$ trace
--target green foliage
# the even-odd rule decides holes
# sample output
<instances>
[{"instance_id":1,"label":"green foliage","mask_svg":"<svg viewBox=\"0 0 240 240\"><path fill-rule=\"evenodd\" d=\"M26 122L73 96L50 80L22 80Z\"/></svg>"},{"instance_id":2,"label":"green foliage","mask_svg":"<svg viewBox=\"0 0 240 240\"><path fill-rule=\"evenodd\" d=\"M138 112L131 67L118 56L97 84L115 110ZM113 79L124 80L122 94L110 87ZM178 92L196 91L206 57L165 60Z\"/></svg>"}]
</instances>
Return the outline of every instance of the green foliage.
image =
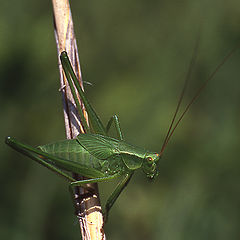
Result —
<instances>
[{"instance_id":1,"label":"green foliage","mask_svg":"<svg viewBox=\"0 0 240 240\"><path fill-rule=\"evenodd\" d=\"M119 116L126 141L154 151L159 151L179 95L191 56L198 32L201 37L197 63L184 103L188 103L195 91L225 55L239 43L240 3L231 0L227 2L221 1L92 1L71 1L84 81L92 82L93 86L84 86L91 101L104 123L116 112ZM153 183L149 183L141 172L135 176L112 210L106 231L109 239L169 239L173 240L200 239L238 239L240 217L238 212L240 199L239 186L239 117L239 50L221 69L186 116L170 142L160 164L160 175ZM79 239L78 226L74 221L73 211L67 187L63 180L55 176L4 145L4 136L12 135L33 145L39 145L65 138L60 96L56 54L52 23L50 2L25 0L25 1L5 1L1 8L1 34L0 39L1 89L1 146L1 210L0 235L2 239L34 240L43 239ZM113 184L101 184L103 202Z\"/></svg>"}]
</instances>

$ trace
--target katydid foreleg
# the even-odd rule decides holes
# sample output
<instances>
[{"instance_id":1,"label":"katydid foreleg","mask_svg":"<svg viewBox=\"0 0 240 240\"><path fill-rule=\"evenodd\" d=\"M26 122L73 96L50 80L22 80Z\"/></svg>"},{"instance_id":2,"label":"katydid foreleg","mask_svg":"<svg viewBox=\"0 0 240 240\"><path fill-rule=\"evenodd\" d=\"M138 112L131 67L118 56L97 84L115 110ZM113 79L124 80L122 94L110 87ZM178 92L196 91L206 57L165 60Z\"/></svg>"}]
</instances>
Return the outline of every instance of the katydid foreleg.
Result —
<instances>
[{"instance_id":1,"label":"katydid foreleg","mask_svg":"<svg viewBox=\"0 0 240 240\"><path fill-rule=\"evenodd\" d=\"M133 174L133 170L132 172L128 173L117 186L113 192L112 193L107 200L105 207L104 216L104 223L106 223L108 219L109 212L111 208L121 193L128 184Z\"/></svg>"}]
</instances>

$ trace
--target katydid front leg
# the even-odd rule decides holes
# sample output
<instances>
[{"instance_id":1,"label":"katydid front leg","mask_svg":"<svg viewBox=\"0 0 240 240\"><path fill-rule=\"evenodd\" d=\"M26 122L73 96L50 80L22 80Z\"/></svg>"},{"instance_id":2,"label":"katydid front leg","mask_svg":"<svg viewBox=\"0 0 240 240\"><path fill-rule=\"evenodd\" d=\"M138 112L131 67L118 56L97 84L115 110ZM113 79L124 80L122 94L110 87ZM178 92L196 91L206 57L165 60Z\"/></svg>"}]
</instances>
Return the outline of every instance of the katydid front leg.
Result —
<instances>
[{"instance_id":1,"label":"katydid front leg","mask_svg":"<svg viewBox=\"0 0 240 240\"><path fill-rule=\"evenodd\" d=\"M104 223L107 223L109 214L109 212L111 208L121 193L128 184L130 180L133 175L133 171L127 174L117 186L113 192L108 199L105 206L104 219Z\"/></svg>"}]
</instances>

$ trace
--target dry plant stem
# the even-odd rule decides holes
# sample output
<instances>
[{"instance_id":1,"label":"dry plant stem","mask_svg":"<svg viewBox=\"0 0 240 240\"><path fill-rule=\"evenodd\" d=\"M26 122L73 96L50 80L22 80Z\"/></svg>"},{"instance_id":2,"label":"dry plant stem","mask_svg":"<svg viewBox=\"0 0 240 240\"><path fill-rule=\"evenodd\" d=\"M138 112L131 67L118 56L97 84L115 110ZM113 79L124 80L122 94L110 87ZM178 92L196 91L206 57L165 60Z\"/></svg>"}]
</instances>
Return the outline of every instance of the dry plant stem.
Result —
<instances>
[{"instance_id":1,"label":"dry plant stem","mask_svg":"<svg viewBox=\"0 0 240 240\"><path fill-rule=\"evenodd\" d=\"M74 33L73 23L69 4L68 0L52 0L54 17L55 36L56 40L58 55L59 66L61 86L63 101L66 135L68 139L75 138L79 133L83 133L83 130L79 116L77 112L76 106L62 68L59 57L62 51L66 51L72 64L76 74L82 87L82 80L76 40ZM76 214L79 220L82 235L82 239L106 239L102 227L103 223L103 219L99 200L97 184L88 184L94 191L90 193L82 188L76 188L74 197L76 206L79 211ZM80 179L81 177L74 174L74 178ZM86 119L88 114L84 111ZM84 110L84 106L81 103L81 105Z\"/></svg>"}]
</instances>

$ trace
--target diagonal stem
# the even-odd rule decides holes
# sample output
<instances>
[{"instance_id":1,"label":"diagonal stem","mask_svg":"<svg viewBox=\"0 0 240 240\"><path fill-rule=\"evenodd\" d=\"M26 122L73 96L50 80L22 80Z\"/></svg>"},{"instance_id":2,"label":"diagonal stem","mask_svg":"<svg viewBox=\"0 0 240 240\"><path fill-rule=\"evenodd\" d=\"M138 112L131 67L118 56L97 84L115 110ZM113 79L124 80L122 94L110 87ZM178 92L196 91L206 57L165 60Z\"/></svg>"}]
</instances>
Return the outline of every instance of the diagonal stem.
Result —
<instances>
[{"instance_id":1,"label":"diagonal stem","mask_svg":"<svg viewBox=\"0 0 240 240\"><path fill-rule=\"evenodd\" d=\"M54 19L55 37L57 46L58 56L60 56L61 51L66 51L79 81L82 87L82 82L80 66L76 41L70 7L68 0L52 0ZM103 221L99 199L97 184L91 184L90 187L94 190L90 197L83 188L77 187L75 189L75 204L80 206L81 211L77 213L80 225L82 235L82 239L105 239L105 235L102 228ZM59 62L59 68L63 103L65 127L66 131L66 135L68 139L76 137L79 133L84 133L80 118L77 111L76 104L73 99L70 88L64 76L62 66L58 57ZM87 115L83 105L79 99L80 104L87 122L88 122ZM74 174L74 178L78 180L82 179L81 177ZM88 195L88 198L83 197ZM90 207L92 211L89 211Z\"/></svg>"}]
</instances>

